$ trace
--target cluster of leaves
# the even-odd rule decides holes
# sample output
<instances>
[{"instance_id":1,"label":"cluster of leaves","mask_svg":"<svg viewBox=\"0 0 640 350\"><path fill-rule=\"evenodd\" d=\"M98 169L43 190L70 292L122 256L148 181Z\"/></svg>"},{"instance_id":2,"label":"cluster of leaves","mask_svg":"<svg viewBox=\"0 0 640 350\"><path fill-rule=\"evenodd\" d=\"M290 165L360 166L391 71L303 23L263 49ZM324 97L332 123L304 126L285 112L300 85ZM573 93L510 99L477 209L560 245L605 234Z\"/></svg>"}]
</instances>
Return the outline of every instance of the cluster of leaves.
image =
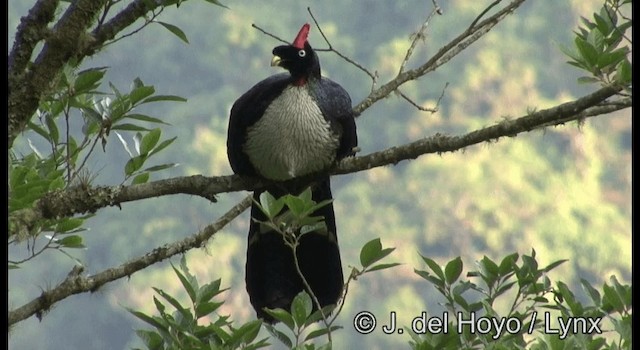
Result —
<instances>
[{"instance_id":1,"label":"cluster of leaves","mask_svg":"<svg viewBox=\"0 0 640 350\"><path fill-rule=\"evenodd\" d=\"M196 277L190 273L183 255L178 268L172 265L174 271L181 283L189 298L190 305L186 306L180 303L177 298L170 295L161 289L154 287L155 292L164 299L164 302L154 296L153 301L160 316L151 316L139 311L128 309L132 314L152 326L155 330L137 330L136 334L142 339L147 349L255 349L261 348L269 345L266 338L258 340L256 339L263 323L258 320L250 321L237 328L233 326L228 316L220 316L215 313L223 303L212 300L227 289L221 289L221 279L200 286ZM173 306L174 312L168 312L166 302ZM209 323L205 325L200 324L203 319Z\"/></svg>"},{"instance_id":2,"label":"cluster of leaves","mask_svg":"<svg viewBox=\"0 0 640 350\"><path fill-rule=\"evenodd\" d=\"M109 82L110 93L99 91L107 68L97 68L80 71L73 65L67 65L56 83L54 91L47 99L41 102L34 118L28 123L25 135L26 146L21 152L14 149L10 151L9 179L9 213L32 207L36 201L52 191L75 187L87 188L94 178L87 166L90 160L95 159L98 142L104 151L112 131L131 157L124 166L123 184L128 181L132 184L143 183L149 181L150 173L175 166L175 164L163 164L142 168L146 161L170 145L176 138L161 140L161 128L148 128L146 124L167 124L160 119L136 112L142 104L164 101L186 101L181 97L170 95L157 95L153 86L146 85L139 79L135 79L129 92L123 93ZM17 243L29 239L31 253L26 259L9 262L10 267L14 268L49 248L55 248L63 252L63 248L84 248L82 236L75 234L86 229L80 228L88 216L52 220L44 220L33 225L31 232L23 232L10 238L10 242ZM123 136L123 132L132 133L134 153ZM36 240L44 232L48 232L43 243L37 244Z\"/></svg>"},{"instance_id":3,"label":"cluster of leaves","mask_svg":"<svg viewBox=\"0 0 640 350\"><path fill-rule=\"evenodd\" d=\"M615 83L626 85L631 84L631 64L629 58L631 40L625 36L625 32L633 25L631 19L621 14L621 7L625 5L631 6L631 0L612 0L605 2L599 13L593 13L593 21L582 16L583 25L575 34L575 48L563 48L563 52L572 59L568 63L590 73L591 75L579 78L579 82L588 83L602 83L606 84Z\"/></svg>"},{"instance_id":4,"label":"cluster of leaves","mask_svg":"<svg viewBox=\"0 0 640 350\"><path fill-rule=\"evenodd\" d=\"M531 255L511 254L503 258L499 264L487 257L477 262L478 270L469 272L467 278L480 279L480 283L460 279L463 268L462 260L458 257L441 266L427 256L422 258L431 271L415 269L416 273L430 283L447 300L444 304L450 314L461 315L468 321L473 313L476 319L483 317L498 321L513 319L518 331L497 333L498 327L493 326L489 332L471 331L471 327L462 327L463 332L453 332L418 335L408 329L412 339L410 344L413 349L455 349L464 348L525 349L568 349L573 348L596 349L612 349L631 348L631 286L618 283L612 276L612 286L605 283L602 295L584 279L582 284L594 304L586 306L578 300L566 284L559 280L554 286L546 274L567 260L556 261L540 269L533 249ZM566 325L569 319L599 320L608 317L617 335L617 339L599 337L601 328L591 333L571 332L562 336L548 321L562 319ZM452 330L458 329L458 318L452 316L448 328ZM497 304L510 305L505 313L500 315L496 308ZM550 316L553 311L555 316L544 318L537 312L543 308ZM474 291L474 295L464 295L469 291Z\"/></svg>"},{"instance_id":5,"label":"cluster of leaves","mask_svg":"<svg viewBox=\"0 0 640 350\"><path fill-rule=\"evenodd\" d=\"M175 349L179 348L200 349L252 349L268 345L264 339L254 342L261 325L261 321L253 321L234 328L227 317L216 316L216 320L208 326L198 325L198 320L214 312L223 303L211 303L210 299L221 292L219 280L199 288L195 276L190 275L183 257L179 269L174 269L193 304L193 312L179 303L176 298L159 289L153 288L156 292L171 304L176 310L173 314L167 314L164 306L154 296L154 303L161 316L149 316L139 311L129 310L136 316L154 327L155 331L139 330L137 333L143 340L148 349ZM353 269L343 289L343 294L339 305L330 305L320 308L317 299L308 288L297 295L292 302L290 310L278 309L264 310L285 327L284 331L266 323L265 327L270 334L289 348L298 349L331 349L332 340L331 333L342 328L333 324L340 313L350 283L366 273L396 266L398 263L376 263L389 255L396 248L383 248L380 239L374 239L364 245L360 253L361 266ZM297 196L288 194L277 199L267 192L262 193L257 204L267 217L266 221L259 222L283 235L285 242L294 252L299 243L300 237L311 232L327 230L322 217L312 216L315 211L331 202L331 199L317 203L312 199L310 187ZM318 346L313 341L326 335L327 342ZM304 277L298 266L298 272L304 281ZM223 332L222 328L228 328L230 332ZM314 312L314 303L318 306Z\"/></svg>"}]
</instances>

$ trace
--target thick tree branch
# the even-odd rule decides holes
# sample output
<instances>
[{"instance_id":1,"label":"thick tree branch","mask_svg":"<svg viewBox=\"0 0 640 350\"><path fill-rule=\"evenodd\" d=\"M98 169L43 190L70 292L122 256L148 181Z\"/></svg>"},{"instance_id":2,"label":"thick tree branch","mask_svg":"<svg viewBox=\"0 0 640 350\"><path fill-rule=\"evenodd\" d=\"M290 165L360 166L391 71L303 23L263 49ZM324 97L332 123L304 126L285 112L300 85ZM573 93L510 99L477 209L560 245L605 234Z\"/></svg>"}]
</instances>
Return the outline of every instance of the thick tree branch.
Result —
<instances>
[{"instance_id":1,"label":"thick tree branch","mask_svg":"<svg viewBox=\"0 0 640 350\"><path fill-rule=\"evenodd\" d=\"M44 47L29 70L23 73L25 68L23 62L25 55L18 52L11 53L17 60L13 67L9 67L8 76L21 76L22 79L9 81L8 112L8 142L10 149L16 136L21 132L36 110L41 99L51 88L65 64L80 51L89 44L92 39L85 31L92 25L98 13L107 0L79 0L71 3L60 19L46 37ZM30 28L24 28L23 32L30 32ZM13 49L18 49L21 44L16 44ZM23 71L14 71L22 67ZM24 27L30 27L26 23Z\"/></svg>"},{"instance_id":2,"label":"thick tree branch","mask_svg":"<svg viewBox=\"0 0 640 350\"><path fill-rule=\"evenodd\" d=\"M96 274L88 276L81 276L82 268L78 267L74 268L62 282L52 289L44 292L38 297L22 306L10 311L8 315L8 327L35 314L39 318L57 302L75 294L95 291L107 283L133 274L149 266L178 254L182 254L191 249L203 246L207 240L250 206L252 198L248 196L232 208L215 222L197 233L179 241L159 247L137 258L116 267L108 269Z\"/></svg>"},{"instance_id":3,"label":"thick tree branch","mask_svg":"<svg viewBox=\"0 0 640 350\"><path fill-rule=\"evenodd\" d=\"M28 16L24 17L17 32L13 48L9 56L8 75L9 79L8 114L9 127L8 134L8 143L10 148L18 134L22 131L38 107L40 101L49 91L63 67L73 58L78 62L95 53L117 34L151 11L161 6L161 2L140 0L134 1L107 22L97 27L90 33L89 29L108 0L80 0L72 2L63 15L52 30L47 30L47 24L52 21L59 1L55 0L39 0L30 11ZM45 39L45 44L31 68L26 69L36 44Z\"/></svg>"},{"instance_id":4,"label":"thick tree branch","mask_svg":"<svg viewBox=\"0 0 640 350\"><path fill-rule=\"evenodd\" d=\"M531 113L513 120L505 120L494 125L487 127L458 136L449 136L438 134L397 147L393 147L366 156L343 160L332 174L346 174L391 164L396 164L400 161L414 159L422 155L436 153L451 152L459 150L469 146L498 139L505 136L513 137L520 133L527 132L599 115L631 107L632 99L626 98L615 103L607 103L600 105L605 99L614 95L622 89L618 87L605 87L593 93L574 101L565 103L555 107Z\"/></svg>"},{"instance_id":5,"label":"thick tree branch","mask_svg":"<svg viewBox=\"0 0 640 350\"><path fill-rule=\"evenodd\" d=\"M155 181L150 183L127 186L101 187L78 187L49 193L35 203L34 207L15 211L9 215L9 236L17 235L18 239L28 237L30 232L37 230L36 224L43 219L52 219L90 212L109 206L117 206L127 202L173 194L191 194L214 200L215 194L245 190L253 190L267 184L255 179L245 178L235 175L212 177L196 175ZM449 136L438 134L415 141L411 143L359 157L344 159L330 174L347 174L396 163L404 160L413 159L425 154L456 151L472 145L546 127L631 107L633 99L627 98L604 104L605 100L619 92L622 88L608 86L581 98L555 107L534 112L516 119L504 121L463 135ZM298 181L307 181L310 179L302 179Z\"/></svg>"},{"instance_id":6,"label":"thick tree branch","mask_svg":"<svg viewBox=\"0 0 640 350\"><path fill-rule=\"evenodd\" d=\"M55 13L59 3L59 0L38 0L29 12L27 16L21 18L21 21L17 29L13 46L11 52L8 57L8 74L9 88L11 89L17 86L24 74L37 43L44 39L48 33L47 25L54 19Z\"/></svg>"}]
</instances>

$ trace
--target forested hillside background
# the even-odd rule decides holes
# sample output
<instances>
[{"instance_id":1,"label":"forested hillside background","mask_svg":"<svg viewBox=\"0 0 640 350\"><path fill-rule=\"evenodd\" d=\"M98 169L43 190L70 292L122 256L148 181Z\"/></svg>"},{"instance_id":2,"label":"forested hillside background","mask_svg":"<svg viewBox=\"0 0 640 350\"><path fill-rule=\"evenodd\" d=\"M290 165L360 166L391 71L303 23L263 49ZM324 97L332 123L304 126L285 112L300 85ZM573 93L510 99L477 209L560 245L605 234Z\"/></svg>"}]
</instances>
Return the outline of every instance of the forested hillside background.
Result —
<instances>
[{"instance_id":1,"label":"forested hillside background","mask_svg":"<svg viewBox=\"0 0 640 350\"><path fill-rule=\"evenodd\" d=\"M631 110L619 112L475 146L459 152L425 156L391 166L332 178L338 231L344 269L357 264L361 246L379 236L385 246L397 247L389 259L404 265L364 276L353 284L338 323L345 327L333 335L336 348L388 349L407 343L408 335L357 334L351 326L354 314L365 309L382 316L396 310L400 323L408 323L420 310L441 311L436 295L412 270L423 266L419 253L442 263L461 255L467 269L484 256L498 258L513 252L530 253L533 247L543 265L561 259L570 259L551 273L552 279L561 279L578 291L581 277L598 286L612 275L629 284L631 278ZM109 66L104 80L127 92L136 76L160 93L184 96L188 101L144 105L139 112L158 117L172 125L163 127L163 137L178 137L174 144L157 156L156 163L180 163L177 167L152 174L152 179L198 174L212 176L232 173L226 158L226 131L229 110L235 99L259 80L281 71L270 67L271 49L280 43L251 27L252 23L290 41L303 23L312 21L306 9L309 5L334 48L378 74L382 83L395 75L414 34L433 7L430 1L273 1L227 0L228 9L193 1L183 3L178 10L165 11L157 20L181 27L188 39L188 45L157 23L112 45L82 64L84 68ZM458 134L570 100L595 90L596 86L576 83L582 72L567 64L559 46L570 46L581 15L588 18L602 6L602 0L529 1L466 51L428 76L401 89L419 105L434 107L442 94L437 113L422 112L397 95L376 104L356 120L362 155L437 133ZM9 333L10 349L123 349L141 345L133 330L145 327L123 307L153 312L151 285L177 295L181 288L167 261L99 289L96 293L66 298L40 320L33 317L16 325ZM196 196L176 195L123 204L121 208L107 208L86 222L85 249L66 250L86 266L87 273L100 271L194 232L209 224L245 196L245 192L219 195L217 204ZM222 312L241 322L254 318L244 287L244 263L249 216L246 212L221 231L204 248L187 253L188 266L203 282L220 278L229 289ZM52 250L9 272L9 308L22 305L64 278L75 262L66 255ZM432 54L466 27L491 1L451 1L439 2L444 14L435 16L409 67ZM356 104L370 92L371 80L367 75L331 52L319 52L323 73L344 86ZM123 166L130 157L113 134L103 151L89 165L97 184L116 185L124 181ZM8 1L9 44L20 19L32 4L22 1ZM28 152L28 139L36 148L45 146L34 133L17 138L14 150ZM314 27L309 42L317 49L328 47ZM25 256L28 247L9 245L9 259ZM121 132L129 142L134 133Z\"/></svg>"}]
</instances>

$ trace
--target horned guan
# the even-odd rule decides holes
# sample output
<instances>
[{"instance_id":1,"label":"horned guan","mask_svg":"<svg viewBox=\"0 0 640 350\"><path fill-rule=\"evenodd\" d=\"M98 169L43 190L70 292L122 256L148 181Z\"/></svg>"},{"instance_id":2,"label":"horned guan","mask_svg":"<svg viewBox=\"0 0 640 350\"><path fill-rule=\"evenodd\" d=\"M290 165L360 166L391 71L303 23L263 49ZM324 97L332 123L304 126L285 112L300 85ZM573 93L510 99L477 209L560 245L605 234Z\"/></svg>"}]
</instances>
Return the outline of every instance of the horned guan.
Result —
<instances>
[{"instance_id":1,"label":"horned guan","mask_svg":"<svg viewBox=\"0 0 640 350\"><path fill-rule=\"evenodd\" d=\"M282 181L323 171L344 157L353 155L357 142L356 127L349 94L337 83L322 76L318 57L308 41L309 24L304 24L292 44L274 47L271 65L284 68L287 72L271 76L257 83L237 100L231 108L228 130L227 151L230 164L236 174L271 180ZM267 220L261 210L254 204L251 209L251 220L249 228L246 267L246 286L251 302L259 318L271 323L275 321L263 308L282 308L288 311L294 297L305 288L295 266L292 249L284 244L282 235L257 222ZM313 215L324 217L327 232L310 232L301 237L297 252L297 259L302 273L322 307L336 303L342 294L343 278L333 205L329 204L317 210ZM281 181L253 193L254 198L257 202L261 193L267 191L276 197L288 194L298 195L304 188L299 185L284 185ZM317 202L332 198L329 176L322 176L312 188L312 199Z\"/></svg>"}]
</instances>

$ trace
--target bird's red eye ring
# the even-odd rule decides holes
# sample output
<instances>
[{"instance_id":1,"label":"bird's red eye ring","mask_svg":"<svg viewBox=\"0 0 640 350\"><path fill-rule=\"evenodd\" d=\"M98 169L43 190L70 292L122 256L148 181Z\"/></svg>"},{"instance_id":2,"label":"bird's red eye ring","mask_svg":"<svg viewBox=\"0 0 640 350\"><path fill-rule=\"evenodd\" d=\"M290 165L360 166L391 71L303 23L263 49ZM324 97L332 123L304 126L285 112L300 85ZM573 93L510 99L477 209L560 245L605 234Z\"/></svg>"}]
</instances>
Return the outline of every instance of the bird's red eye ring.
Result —
<instances>
[{"instance_id":1,"label":"bird's red eye ring","mask_svg":"<svg viewBox=\"0 0 640 350\"><path fill-rule=\"evenodd\" d=\"M298 52L298 56L302 58L304 58L306 55L306 51L302 49L303 50L299 50Z\"/></svg>"}]
</instances>

